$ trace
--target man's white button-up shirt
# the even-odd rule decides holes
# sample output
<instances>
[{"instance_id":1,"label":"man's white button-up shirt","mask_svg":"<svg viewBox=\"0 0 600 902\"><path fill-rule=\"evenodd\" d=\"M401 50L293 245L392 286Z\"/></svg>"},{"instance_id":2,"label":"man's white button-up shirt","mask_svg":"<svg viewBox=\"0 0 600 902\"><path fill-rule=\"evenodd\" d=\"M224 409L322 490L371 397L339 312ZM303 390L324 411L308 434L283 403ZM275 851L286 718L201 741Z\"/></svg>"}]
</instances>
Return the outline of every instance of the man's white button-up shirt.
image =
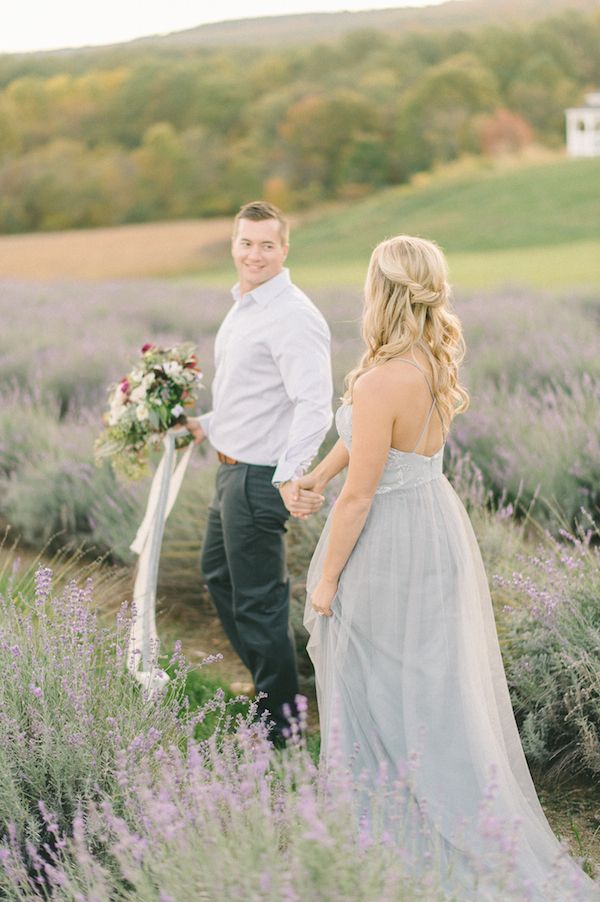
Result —
<instances>
[{"instance_id":1,"label":"man's white button-up shirt","mask_svg":"<svg viewBox=\"0 0 600 902\"><path fill-rule=\"evenodd\" d=\"M231 290L235 301L217 333L215 344L215 375L212 386L213 410L198 419L213 448L243 463L276 466L273 482L278 483L294 478L305 472L323 440L332 421L332 385L330 351L330 333L325 319L312 302L291 282L288 269L283 269L277 276L242 296L238 284Z\"/></svg>"}]
</instances>

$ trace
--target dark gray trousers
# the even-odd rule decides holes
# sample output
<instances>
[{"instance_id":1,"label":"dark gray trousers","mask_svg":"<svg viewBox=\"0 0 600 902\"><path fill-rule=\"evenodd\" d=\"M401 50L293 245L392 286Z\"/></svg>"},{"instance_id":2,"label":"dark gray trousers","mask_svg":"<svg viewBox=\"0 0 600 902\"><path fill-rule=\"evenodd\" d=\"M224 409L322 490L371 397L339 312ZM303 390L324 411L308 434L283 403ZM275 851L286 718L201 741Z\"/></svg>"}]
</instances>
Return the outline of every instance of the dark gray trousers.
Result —
<instances>
[{"instance_id":1,"label":"dark gray trousers","mask_svg":"<svg viewBox=\"0 0 600 902\"><path fill-rule=\"evenodd\" d=\"M282 709L286 703L295 714L294 698L298 692L297 668L293 636L289 623L290 586L286 568L284 535L289 514L278 491L271 482L275 468L239 463L234 465L221 464L217 473L216 492L209 509L206 535L202 555L202 571L222 624L231 644L252 675L256 689L267 696L259 705L259 711L267 710L275 723L270 738L277 738L288 723Z\"/></svg>"}]
</instances>

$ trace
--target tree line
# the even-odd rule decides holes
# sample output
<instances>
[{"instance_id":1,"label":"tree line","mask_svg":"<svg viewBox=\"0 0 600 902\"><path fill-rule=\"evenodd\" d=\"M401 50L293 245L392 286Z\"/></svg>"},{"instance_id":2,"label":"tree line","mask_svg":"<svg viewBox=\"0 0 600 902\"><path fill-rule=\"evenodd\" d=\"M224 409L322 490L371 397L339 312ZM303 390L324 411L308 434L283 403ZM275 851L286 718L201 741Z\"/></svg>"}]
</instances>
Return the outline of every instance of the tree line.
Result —
<instances>
[{"instance_id":1,"label":"tree line","mask_svg":"<svg viewBox=\"0 0 600 902\"><path fill-rule=\"evenodd\" d=\"M579 104L585 91L600 88L600 15L565 14L528 27L487 27L471 32L455 31L392 36L375 30L355 31L340 41L279 50L253 48L166 50L118 49L86 55L0 58L0 230L4 232L62 229L176 218L229 214L250 198L260 195L293 210L327 199L358 197L383 186L405 182L413 174L466 153L494 154L536 142L555 148L564 142L564 107Z\"/></svg>"}]
</instances>

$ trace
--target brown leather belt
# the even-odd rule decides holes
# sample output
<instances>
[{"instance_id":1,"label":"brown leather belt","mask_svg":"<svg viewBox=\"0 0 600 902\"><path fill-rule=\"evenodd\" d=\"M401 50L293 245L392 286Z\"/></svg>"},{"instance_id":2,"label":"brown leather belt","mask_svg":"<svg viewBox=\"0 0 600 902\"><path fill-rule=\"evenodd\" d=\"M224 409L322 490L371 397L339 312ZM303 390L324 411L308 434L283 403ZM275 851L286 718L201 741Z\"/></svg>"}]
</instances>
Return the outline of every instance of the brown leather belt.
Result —
<instances>
[{"instance_id":1,"label":"brown leather belt","mask_svg":"<svg viewBox=\"0 0 600 902\"><path fill-rule=\"evenodd\" d=\"M239 463L239 461L220 452L217 452L217 456L220 463L225 464L234 465Z\"/></svg>"}]
</instances>

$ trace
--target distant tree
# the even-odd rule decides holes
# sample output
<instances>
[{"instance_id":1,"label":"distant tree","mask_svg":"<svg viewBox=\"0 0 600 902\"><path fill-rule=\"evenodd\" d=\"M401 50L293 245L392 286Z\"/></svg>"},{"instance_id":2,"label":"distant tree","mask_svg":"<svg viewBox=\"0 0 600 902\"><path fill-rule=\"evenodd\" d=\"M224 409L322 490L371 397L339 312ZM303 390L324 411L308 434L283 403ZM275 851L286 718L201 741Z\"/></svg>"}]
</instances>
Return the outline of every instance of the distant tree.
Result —
<instances>
[{"instance_id":1,"label":"distant tree","mask_svg":"<svg viewBox=\"0 0 600 902\"><path fill-rule=\"evenodd\" d=\"M222 184L227 163L228 151L224 139L213 130L200 126L185 130L179 137L183 158L179 175L186 211L185 215L194 216L211 215L223 211Z\"/></svg>"},{"instance_id":2,"label":"distant tree","mask_svg":"<svg viewBox=\"0 0 600 902\"><path fill-rule=\"evenodd\" d=\"M479 142L481 151L485 154L492 156L508 153L515 153L533 142L534 134L533 129L523 117L505 108L499 108L491 116L485 117L479 122Z\"/></svg>"},{"instance_id":3,"label":"distant tree","mask_svg":"<svg viewBox=\"0 0 600 902\"><path fill-rule=\"evenodd\" d=\"M346 62L354 63L358 62L372 69L373 60L378 60L382 52L392 44L391 39L386 33L374 28L361 28L351 32L340 41L339 52L342 59Z\"/></svg>"},{"instance_id":4,"label":"distant tree","mask_svg":"<svg viewBox=\"0 0 600 902\"><path fill-rule=\"evenodd\" d=\"M524 59L514 81L506 92L509 107L524 117L536 130L538 134L554 144L562 143L564 139L564 109L578 101L579 91L576 83L565 75L563 71L553 58L547 53L541 51Z\"/></svg>"},{"instance_id":5,"label":"distant tree","mask_svg":"<svg viewBox=\"0 0 600 902\"><path fill-rule=\"evenodd\" d=\"M345 151L359 135L368 135L376 130L376 112L366 99L359 94L348 90L339 90L330 94L311 94L300 99L289 109L279 128L279 135L289 164L293 185L297 187L307 184L320 184L324 197L333 195L343 179L343 159Z\"/></svg>"},{"instance_id":6,"label":"distant tree","mask_svg":"<svg viewBox=\"0 0 600 902\"><path fill-rule=\"evenodd\" d=\"M299 68L292 56L274 52L256 60L247 74L247 78L257 95L269 94L288 84L298 73Z\"/></svg>"},{"instance_id":7,"label":"distant tree","mask_svg":"<svg viewBox=\"0 0 600 902\"><path fill-rule=\"evenodd\" d=\"M127 220L132 196L132 178L126 157L117 149L107 148L88 151L81 142L59 139L16 159L7 159L0 166L0 228L6 232L53 230L114 224Z\"/></svg>"},{"instance_id":8,"label":"distant tree","mask_svg":"<svg viewBox=\"0 0 600 902\"><path fill-rule=\"evenodd\" d=\"M473 51L485 68L494 73L500 91L503 97L507 89L517 77L523 62L528 56L530 52L530 43L527 33L517 29L509 29L498 26L484 28L479 36Z\"/></svg>"},{"instance_id":9,"label":"distant tree","mask_svg":"<svg viewBox=\"0 0 600 902\"><path fill-rule=\"evenodd\" d=\"M49 103L44 80L38 77L31 76L17 79L9 85L4 93L4 99L10 109L14 110L14 115L18 120L21 147L25 153L38 144L50 139L52 132L52 121L49 115Z\"/></svg>"},{"instance_id":10,"label":"distant tree","mask_svg":"<svg viewBox=\"0 0 600 902\"><path fill-rule=\"evenodd\" d=\"M411 172L428 168L432 163L453 160L462 152L475 150L477 143L475 120L477 114L493 110L499 102L498 86L493 73L484 67L474 55L463 53L449 59L427 71L407 95L399 116L395 139L395 157L393 168L399 178L406 178Z\"/></svg>"},{"instance_id":11,"label":"distant tree","mask_svg":"<svg viewBox=\"0 0 600 902\"><path fill-rule=\"evenodd\" d=\"M19 154L22 150L22 134L19 124L18 112L13 104L11 104L5 96L0 95L0 160L7 155L12 155Z\"/></svg>"},{"instance_id":12,"label":"distant tree","mask_svg":"<svg viewBox=\"0 0 600 902\"><path fill-rule=\"evenodd\" d=\"M264 163L261 156L260 149L256 147L251 138L245 138L234 144L227 144L224 149L222 172L217 194L214 201L214 208L212 212L219 214L229 214L237 211L242 204L253 198L260 196L264 182L265 174Z\"/></svg>"},{"instance_id":13,"label":"distant tree","mask_svg":"<svg viewBox=\"0 0 600 902\"><path fill-rule=\"evenodd\" d=\"M289 210L296 207L298 203L297 199L289 185L283 177L279 176L272 176L265 179L261 193L262 197L267 201L276 205L284 210Z\"/></svg>"},{"instance_id":14,"label":"distant tree","mask_svg":"<svg viewBox=\"0 0 600 902\"><path fill-rule=\"evenodd\" d=\"M185 215L187 211L186 187L183 175L185 161L185 154L180 137L171 124L162 122L154 124L148 128L144 135L141 147L132 153L138 175L138 196L137 216L146 219L170 218Z\"/></svg>"},{"instance_id":15,"label":"distant tree","mask_svg":"<svg viewBox=\"0 0 600 902\"><path fill-rule=\"evenodd\" d=\"M388 142L382 137L376 134L365 134L359 133L354 135L348 145L341 150L340 158L338 193L348 196L364 193L365 189L369 189L381 187L389 182L389 168L390 164Z\"/></svg>"},{"instance_id":16,"label":"distant tree","mask_svg":"<svg viewBox=\"0 0 600 902\"><path fill-rule=\"evenodd\" d=\"M529 32L528 37L532 56L541 51L549 56L567 79L576 81L580 85L596 86L600 84L600 55L598 51L600 44L600 8L593 16L585 16L577 11L567 10L563 14L539 23Z\"/></svg>"}]
</instances>

